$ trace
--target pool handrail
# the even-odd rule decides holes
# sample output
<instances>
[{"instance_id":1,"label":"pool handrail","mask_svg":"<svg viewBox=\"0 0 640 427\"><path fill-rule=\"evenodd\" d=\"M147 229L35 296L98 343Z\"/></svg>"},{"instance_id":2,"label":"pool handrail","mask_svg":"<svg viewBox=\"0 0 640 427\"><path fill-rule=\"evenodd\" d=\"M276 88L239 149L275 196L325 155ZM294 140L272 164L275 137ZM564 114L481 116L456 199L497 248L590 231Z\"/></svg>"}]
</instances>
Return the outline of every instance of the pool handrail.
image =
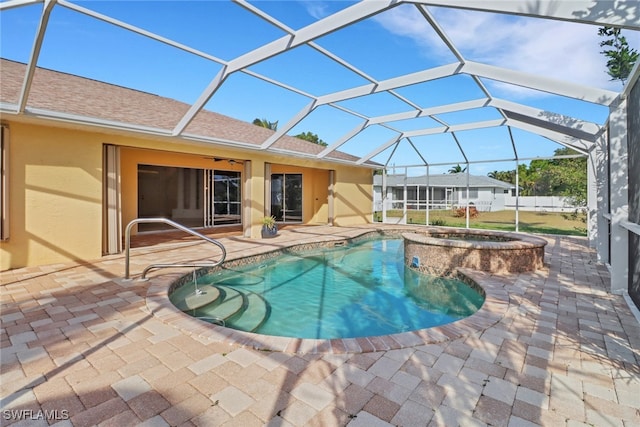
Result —
<instances>
[{"instance_id":1,"label":"pool handrail","mask_svg":"<svg viewBox=\"0 0 640 427\"><path fill-rule=\"evenodd\" d=\"M208 237L178 223L166 218L138 218L131 221L127 226L125 232L125 280L130 280L130 248L131 228L135 225L141 223L163 223L204 240L215 245L221 249L222 255L220 259L216 262L196 263L183 263L163 264L165 263L152 264L146 267L141 274L140 280L146 280L146 275L150 270L158 268L166 268L189 267L193 268L206 267L215 267L220 265L226 260L226 250L223 244L216 240Z\"/></svg>"}]
</instances>

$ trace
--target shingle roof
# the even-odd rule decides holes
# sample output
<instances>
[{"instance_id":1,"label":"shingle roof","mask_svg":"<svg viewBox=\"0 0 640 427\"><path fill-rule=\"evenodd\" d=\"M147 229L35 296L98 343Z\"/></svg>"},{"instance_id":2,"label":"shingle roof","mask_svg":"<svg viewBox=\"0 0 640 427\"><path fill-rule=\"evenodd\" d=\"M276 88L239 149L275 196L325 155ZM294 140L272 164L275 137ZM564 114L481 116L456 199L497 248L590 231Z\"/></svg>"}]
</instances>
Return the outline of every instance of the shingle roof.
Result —
<instances>
[{"instance_id":1,"label":"shingle roof","mask_svg":"<svg viewBox=\"0 0 640 427\"><path fill-rule=\"evenodd\" d=\"M27 110L41 110L107 121L152 128L166 132L170 132L189 109L190 105L175 100L136 90L64 73L41 68L36 68L28 100ZM274 131L207 110L202 110L187 127L185 133L211 139L245 144L258 148ZM0 99L2 103L17 104L26 71L26 64L0 58ZM285 135L272 147L290 152L308 156L320 153L325 147L294 137ZM352 162L358 158L342 152L334 151L325 160L346 160Z\"/></svg>"},{"instance_id":2,"label":"shingle roof","mask_svg":"<svg viewBox=\"0 0 640 427\"><path fill-rule=\"evenodd\" d=\"M429 175L428 182L430 187L444 187L467 188L467 174L463 172L461 173ZM500 188L507 189L516 188L513 184L494 179L487 176L477 175L469 175L469 188ZM387 186L404 186L405 175L387 175ZM420 176L410 176L406 178L407 185L426 185L426 175ZM374 175L374 186L378 186L382 185L382 175Z\"/></svg>"}]
</instances>

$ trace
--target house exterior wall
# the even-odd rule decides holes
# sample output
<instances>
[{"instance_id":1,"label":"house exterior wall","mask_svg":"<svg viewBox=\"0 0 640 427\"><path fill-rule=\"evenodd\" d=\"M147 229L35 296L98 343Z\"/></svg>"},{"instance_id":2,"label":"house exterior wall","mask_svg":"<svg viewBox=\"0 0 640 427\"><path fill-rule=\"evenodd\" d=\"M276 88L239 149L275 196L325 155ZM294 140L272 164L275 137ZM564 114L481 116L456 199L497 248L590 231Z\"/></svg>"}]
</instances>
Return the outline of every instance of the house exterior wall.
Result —
<instances>
[{"instance_id":1,"label":"house exterior wall","mask_svg":"<svg viewBox=\"0 0 640 427\"><path fill-rule=\"evenodd\" d=\"M474 204L479 211L499 211L505 209L505 195L501 189L485 188L471 188L470 195L471 195L470 202ZM466 189L453 188L447 200L446 188L438 187L430 187L429 194L429 201L430 209L447 208L451 208L452 204L459 207L466 206ZM402 209L403 198L397 196L402 193L402 187L396 187L388 186L386 196L388 209ZM374 211L382 211L382 186L374 186L373 193L374 199ZM425 209L426 197L426 193L421 197L419 207L414 200L408 197L407 203L409 209ZM393 204L394 202L399 203L396 208ZM425 187L421 186L423 193ZM394 190L397 192L394 198ZM412 185L414 190L416 185Z\"/></svg>"},{"instance_id":2,"label":"house exterior wall","mask_svg":"<svg viewBox=\"0 0 640 427\"><path fill-rule=\"evenodd\" d=\"M282 173L289 174L297 173L302 175L302 183L303 203L302 210L304 224L328 224L328 211L327 207L328 201L328 189L329 171L292 165L274 164L271 170L272 174Z\"/></svg>"},{"instance_id":3,"label":"house exterior wall","mask_svg":"<svg viewBox=\"0 0 640 427\"><path fill-rule=\"evenodd\" d=\"M9 240L0 243L0 259L2 270L19 267L54 263L63 261L96 258L101 255L102 224L102 135L15 122L10 124L9 159Z\"/></svg>"},{"instance_id":4,"label":"house exterior wall","mask_svg":"<svg viewBox=\"0 0 640 427\"><path fill-rule=\"evenodd\" d=\"M339 226L348 226L372 222L372 194L373 190L372 177L372 170L368 169L344 167L345 168L336 168L334 192L335 206L335 218L334 225Z\"/></svg>"},{"instance_id":5,"label":"house exterior wall","mask_svg":"<svg viewBox=\"0 0 640 427\"><path fill-rule=\"evenodd\" d=\"M480 188L470 188L470 194L469 203L472 203L478 211L499 211L505 209L505 195L503 189L497 188L478 187ZM466 188L461 189L455 189L458 196L458 206L466 206L467 201L466 198Z\"/></svg>"},{"instance_id":6,"label":"house exterior wall","mask_svg":"<svg viewBox=\"0 0 640 427\"><path fill-rule=\"evenodd\" d=\"M336 225L352 225L370 222L372 201L372 171L368 168L282 156L267 155L261 152L239 151L202 144L172 141L167 138L154 137L144 138L131 134L99 133L87 128L59 126L54 127L41 121L23 117L14 119L3 117L3 124L10 128L9 173L9 219L9 240L0 242L0 270L70 261L98 259L102 255L103 231L103 149L105 144L121 146L121 180L122 228L138 215L137 164L145 164L200 168L213 168L212 156L249 161L250 175L243 197L249 209L250 224L246 225L245 236L259 238L265 203L265 164L270 163L272 173L301 173L303 177L303 224L327 224L329 220L329 175L334 171L334 213ZM223 169L246 172L242 164L231 165L225 164Z\"/></svg>"}]
</instances>

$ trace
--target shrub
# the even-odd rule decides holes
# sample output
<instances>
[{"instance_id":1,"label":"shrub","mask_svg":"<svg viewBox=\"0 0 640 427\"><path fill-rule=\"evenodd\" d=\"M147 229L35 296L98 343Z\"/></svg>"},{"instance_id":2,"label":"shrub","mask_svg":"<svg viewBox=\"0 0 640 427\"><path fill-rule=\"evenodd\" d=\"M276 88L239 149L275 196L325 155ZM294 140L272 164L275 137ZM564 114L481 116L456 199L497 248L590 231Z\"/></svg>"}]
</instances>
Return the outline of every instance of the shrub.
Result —
<instances>
[{"instance_id":1,"label":"shrub","mask_svg":"<svg viewBox=\"0 0 640 427\"><path fill-rule=\"evenodd\" d=\"M463 218L461 217L466 217L466 207L462 207L460 208L454 209L454 214L453 212L454 217ZM476 218L479 216L479 212L475 206L469 206L469 217L472 218Z\"/></svg>"}]
</instances>

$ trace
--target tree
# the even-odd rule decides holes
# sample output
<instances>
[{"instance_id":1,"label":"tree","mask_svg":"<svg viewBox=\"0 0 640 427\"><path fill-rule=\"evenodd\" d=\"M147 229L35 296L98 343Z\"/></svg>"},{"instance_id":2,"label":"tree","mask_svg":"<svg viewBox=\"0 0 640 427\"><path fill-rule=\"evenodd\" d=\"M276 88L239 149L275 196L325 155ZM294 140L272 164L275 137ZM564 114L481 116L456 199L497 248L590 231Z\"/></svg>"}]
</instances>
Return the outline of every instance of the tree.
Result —
<instances>
[{"instance_id":1,"label":"tree","mask_svg":"<svg viewBox=\"0 0 640 427\"><path fill-rule=\"evenodd\" d=\"M327 146L328 144L322 140L320 139L318 135L311 132L304 132L297 135L295 135L295 137L314 143L323 146Z\"/></svg>"},{"instance_id":2,"label":"tree","mask_svg":"<svg viewBox=\"0 0 640 427\"><path fill-rule=\"evenodd\" d=\"M256 118L252 123L255 125L269 129L276 131L278 126L278 121L273 122L269 122L268 120L263 118L263 119Z\"/></svg>"},{"instance_id":3,"label":"tree","mask_svg":"<svg viewBox=\"0 0 640 427\"><path fill-rule=\"evenodd\" d=\"M551 182L554 193L558 195L567 197L576 206L585 206L587 202L587 157L583 157L556 159L548 160L552 171L551 178ZM578 154L570 148L561 148L554 151L555 156Z\"/></svg>"},{"instance_id":4,"label":"tree","mask_svg":"<svg viewBox=\"0 0 640 427\"><path fill-rule=\"evenodd\" d=\"M620 34L620 28L614 28L605 26L599 28L598 35L604 37L610 37L600 43L600 47L608 47L612 48L601 51L608 59L607 63L608 73L612 80L619 80L624 83L628 77L639 55L637 51L629 47L625 37Z\"/></svg>"},{"instance_id":5,"label":"tree","mask_svg":"<svg viewBox=\"0 0 640 427\"><path fill-rule=\"evenodd\" d=\"M534 172L525 164L518 164L518 183L520 188L519 195L524 196L531 196L536 195L536 190Z\"/></svg>"},{"instance_id":6,"label":"tree","mask_svg":"<svg viewBox=\"0 0 640 427\"><path fill-rule=\"evenodd\" d=\"M515 170L507 171L499 171L495 170L493 171L488 173L487 175L491 178L499 180L505 182L513 184L515 184Z\"/></svg>"},{"instance_id":7,"label":"tree","mask_svg":"<svg viewBox=\"0 0 640 427\"><path fill-rule=\"evenodd\" d=\"M462 168L460 164L457 164L457 165L453 167L448 170L448 173L452 174L457 173L464 172L466 171L466 167Z\"/></svg>"},{"instance_id":8,"label":"tree","mask_svg":"<svg viewBox=\"0 0 640 427\"><path fill-rule=\"evenodd\" d=\"M572 158L535 159L531 161L529 165L523 164L518 164L518 182L521 196L563 196L568 198L574 206L585 206L587 201L587 160L585 156ZM510 171L492 171L487 174L492 178L515 184L515 170ZM554 156L561 156L574 155L579 153L569 148L564 147L554 150Z\"/></svg>"}]
</instances>

